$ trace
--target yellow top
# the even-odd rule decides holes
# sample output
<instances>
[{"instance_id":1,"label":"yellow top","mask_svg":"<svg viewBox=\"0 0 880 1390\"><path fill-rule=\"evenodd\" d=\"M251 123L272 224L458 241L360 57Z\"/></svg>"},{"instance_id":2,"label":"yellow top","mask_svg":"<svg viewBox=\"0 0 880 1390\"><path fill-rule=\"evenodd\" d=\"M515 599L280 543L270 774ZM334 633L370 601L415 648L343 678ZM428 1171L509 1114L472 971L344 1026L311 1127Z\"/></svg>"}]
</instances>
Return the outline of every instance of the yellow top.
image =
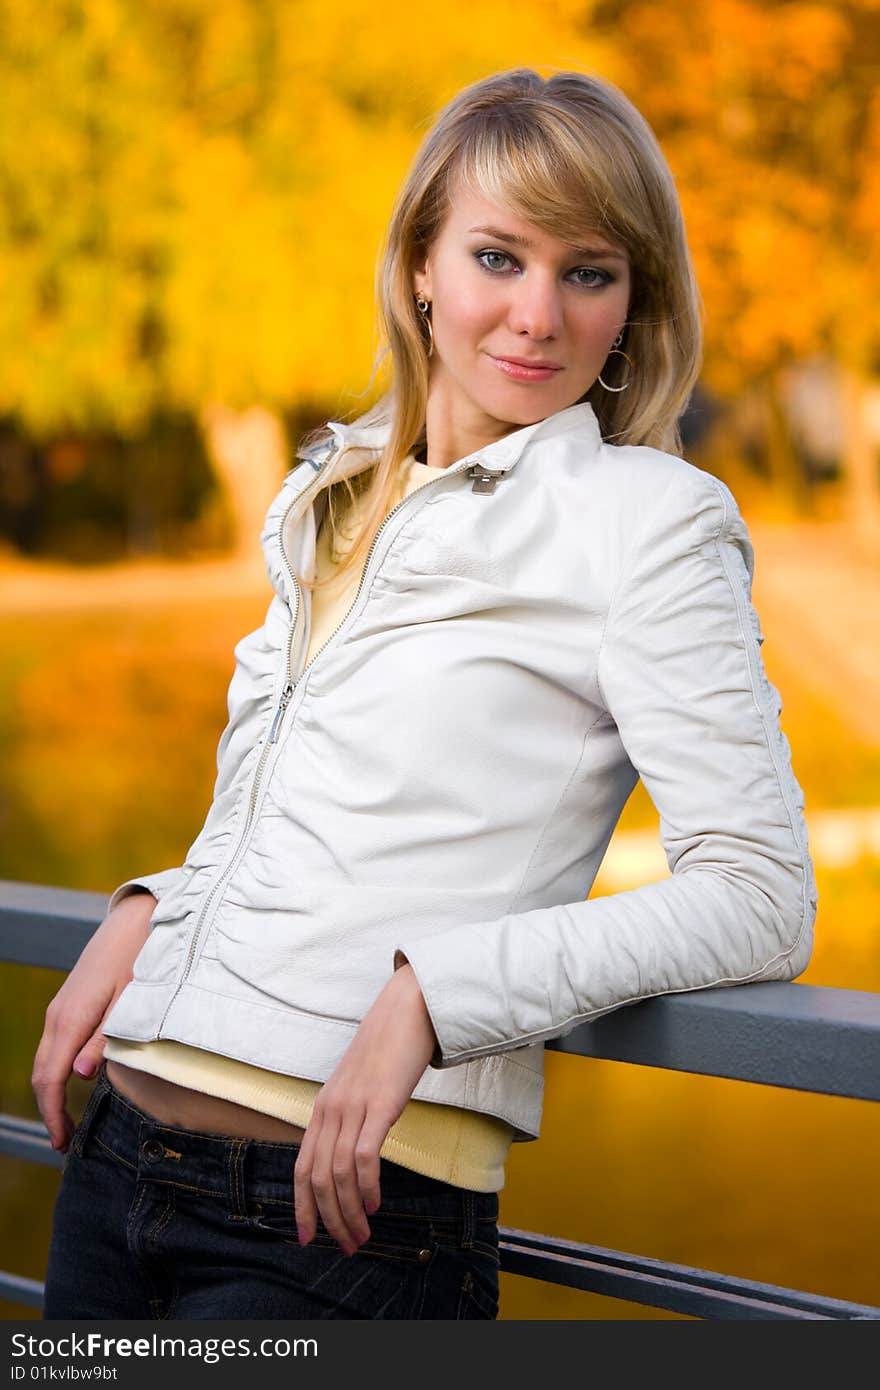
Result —
<instances>
[{"instance_id":1,"label":"yellow top","mask_svg":"<svg viewBox=\"0 0 880 1390\"><path fill-rule=\"evenodd\" d=\"M514 1130L506 1121L455 1106L411 1099L389 1132L379 1152L383 1158L431 1177L478 1191L500 1191L504 1185L504 1165ZM139 1042L109 1037L105 1045L105 1057L208 1094L223 1098L306 1128L321 1083L278 1073L168 1039ZM313 594L310 640L306 658L307 663L333 632L352 605L362 574L355 569ZM444 470L420 463L411 455L402 465L402 482L393 504ZM339 557L331 556L328 530L322 527L318 537L316 561L318 579L329 575ZM344 554L354 534L361 503L358 499L346 524L341 549Z\"/></svg>"}]
</instances>

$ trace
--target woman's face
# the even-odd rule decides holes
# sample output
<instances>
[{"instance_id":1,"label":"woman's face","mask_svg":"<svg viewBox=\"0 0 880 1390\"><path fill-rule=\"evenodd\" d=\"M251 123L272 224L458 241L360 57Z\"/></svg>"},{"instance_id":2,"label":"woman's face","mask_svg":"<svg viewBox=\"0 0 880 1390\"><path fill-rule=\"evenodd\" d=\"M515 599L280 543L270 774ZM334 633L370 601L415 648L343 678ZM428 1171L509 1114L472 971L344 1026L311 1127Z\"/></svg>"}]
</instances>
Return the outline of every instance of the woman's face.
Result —
<instances>
[{"instance_id":1,"label":"woman's face","mask_svg":"<svg viewBox=\"0 0 880 1390\"><path fill-rule=\"evenodd\" d=\"M630 268L624 252L592 232L578 249L514 215L503 206L460 189L428 256L414 274L414 291L430 301L434 346L430 362L428 409L429 445L433 433L441 466L515 429L538 421L577 402L594 383L627 316L630 294ZM510 363L511 358L552 365L552 369L523 376Z\"/></svg>"}]
</instances>

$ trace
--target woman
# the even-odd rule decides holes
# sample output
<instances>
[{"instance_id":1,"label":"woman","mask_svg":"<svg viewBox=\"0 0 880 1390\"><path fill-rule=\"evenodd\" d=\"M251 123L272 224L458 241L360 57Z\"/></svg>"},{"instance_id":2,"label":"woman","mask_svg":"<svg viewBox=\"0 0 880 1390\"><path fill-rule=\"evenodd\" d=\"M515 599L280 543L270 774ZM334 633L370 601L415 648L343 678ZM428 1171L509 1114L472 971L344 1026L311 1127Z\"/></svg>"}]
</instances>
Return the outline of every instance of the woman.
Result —
<instances>
[{"instance_id":1,"label":"woman","mask_svg":"<svg viewBox=\"0 0 880 1390\"><path fill-rule=\"evenodd\" d=\"M509 1144L539 1137L544 1041L624 1004L665 992L798 976L808 962L817 898L802 808L750 598L753 549L727 486L681 458L677 422L699 373L699 299L673 179L647 123L614 86L583 73L516 70L479 81L449 102L418 152L393 209L377 292L395 379L376 407L351 425L333 421L306 441L267 517L261 540L275 592L262 628L239 641L212 807L183 865L119 885L105 919L47 1012L32 1083L54 1146L69 1152L55 1212L45 1317L496 1317L499 1194ZM659 811L671 878L627 893L586 901L616 821L640 774ZM64 1106L70 1067L90 1075L104 1055L96 1086L76 1132Z\"/></svg>"}]
</instances>

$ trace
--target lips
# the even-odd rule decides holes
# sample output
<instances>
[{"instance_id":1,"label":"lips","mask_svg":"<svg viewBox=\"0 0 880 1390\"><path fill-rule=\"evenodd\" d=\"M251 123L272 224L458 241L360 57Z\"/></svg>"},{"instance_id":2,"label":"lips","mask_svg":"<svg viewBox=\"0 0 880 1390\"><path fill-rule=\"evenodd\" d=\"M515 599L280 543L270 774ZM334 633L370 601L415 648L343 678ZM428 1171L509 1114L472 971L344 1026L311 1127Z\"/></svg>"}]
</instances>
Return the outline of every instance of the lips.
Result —
<instances>
[{"instance_id":1,"label":"lips","mask_svg":"<svg viewBox=\"0 0 880 1390\"><path fill-rule=\"evenodd\" d=\"M563 365L551 360L537 359L527 359L516 357L498 355L494 355L496 361L504 361L509 362L515 365L526 367L532 369L541 369L560 370Z\"/></svg>"},{"instance_id":2,"label":"lips","mask_svg":"<svg viewBox=\"0 0 880 1390\"><path fill-rule=\"evenodd\" d=\"M561 368L557 365L535 360L529 361L501 358L490 354L490 360L510 379L522 382L544 382L552 378Z\"/></svg>"}]
</instances>

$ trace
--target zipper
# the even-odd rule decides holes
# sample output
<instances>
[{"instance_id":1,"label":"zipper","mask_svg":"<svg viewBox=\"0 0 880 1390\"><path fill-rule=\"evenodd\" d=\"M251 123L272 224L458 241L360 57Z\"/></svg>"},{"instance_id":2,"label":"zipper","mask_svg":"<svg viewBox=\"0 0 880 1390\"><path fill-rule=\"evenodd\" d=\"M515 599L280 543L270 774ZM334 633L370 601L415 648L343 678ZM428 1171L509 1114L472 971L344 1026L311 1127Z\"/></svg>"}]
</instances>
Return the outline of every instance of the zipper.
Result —
<instances>
[{"instance_id":1,"label":"zipper","mask_svg":"<svg viewBox=\"0 0 880 1390\"><path fill-rule=\"evenodd\" d=\"M469 457L460 464L446 469L443 474L429 479L406 495L388 512L376 531L367 554L358 588L352 602L340 621L307 663L295 684L299 684L305 674L337 634L358 601L365 582L372 557L382 532L398 510L421 491L446 477L462 473L468 468L469 476L477 478L472 491L493 491L497 481L507 470L486 470L481 464L473 464ZM288 652L288 681L278 706L273 724L273 733L275 738L285 709L294 690ZM288 562L282 546L281 551L299 600L299 586L294 572ZM489 487L480 487L479 482L488 475L492 479Z\"/></svg>"},{"instance_id":2,"label":"zipper","mask_svg":"<svg viewBox=\"0 0 880 1390\"><path fill-rule=\"evenodd\" d=\"M286 656L286 679L252 780L245 822L230 861L214 885L205 901L191 939L183 974L165 1010L157 1032L158 1037L172 1005L190 972L203 926L217 894L236 868L252 824L261 781L271 746L276 743L285 711L304 676L342 627L358 601L366 580L371 560L382 532L400 508L420 492L447 477L467 472L475 479L472 492L493 492L498 479L508 470L490 470L468 457L412 490L393 506L376 530L366 558L357 591L344 616L308 662L297 679L293 679L291 660L293 641L301 605L301 589L283 544L283 532L289 512L313 492L317 492L328 461L337 455L335 449L323 460L315 478L291 502L282 515L278 531L279 551L290 578L296 600L288 634Z\"/></svg>"},{"instance_id":3,"label":"zipper","mask_svg":"<svg viewBox=\"0 0 880 1390\"><path fill-rule=\"evenodd\" d=\"M294 687L292 683L288 681L282 692L279 703L273 719L269 740L269 744L277 742L277 733L284 711L292 696Z\"/></svg>"},{"instance_id":4,"label":"zipper","mask_svg":"<svg viewBox=\"0 0 880 1390\"><path fill-rule=\"evenodd\" d=\"M295 584L297 602L291 621L287 647L287 681L283 690L273 719L270 738L265 741L251 785L246 818L235 849L227 867L216 881L204 903L191 939L183 973L162 1017L157 1032L157 1037L161 1037L161 1030L173 1003L189 974L206 917L219 891L228 879L239 861L241 851L252 823L260 783L271 743L277 740L277 729L284 711L292 696L294 688L290 667L290 649L299 611L299 585ZM293 575L280 539L286 519L292 508L302 502L317 487L327 461L336 455L334 449L323 461L315 477L292 501L282 515L279 531L279 548L289 571Z\"/></svg>"}]
</instances>

